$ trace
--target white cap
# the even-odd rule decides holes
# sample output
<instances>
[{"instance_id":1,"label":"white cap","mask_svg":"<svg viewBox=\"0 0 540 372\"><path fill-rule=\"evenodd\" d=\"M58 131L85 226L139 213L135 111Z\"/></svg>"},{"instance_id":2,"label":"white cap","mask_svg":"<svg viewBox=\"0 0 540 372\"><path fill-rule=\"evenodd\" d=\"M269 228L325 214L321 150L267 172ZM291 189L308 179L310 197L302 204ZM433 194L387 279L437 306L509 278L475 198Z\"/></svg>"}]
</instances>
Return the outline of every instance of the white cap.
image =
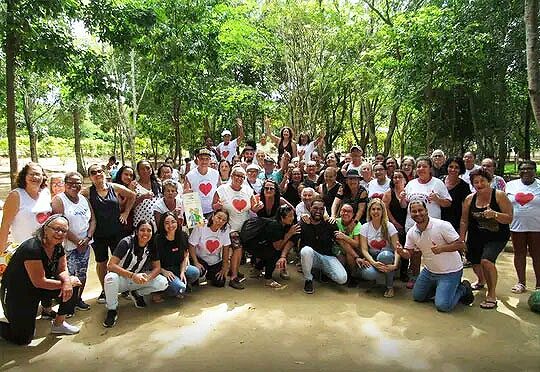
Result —
<instances>
[{"instance_id":1,"label":"white cap","mask_svg":"<svg viewBox=\"0 0 540 372\"><path fill-rule=\"evenodd\" d=\"M222 131L221 136L230 135L232 135L231 131L230 131L226 129L227 130Z\"/></svg>"},{"instance_id":2,"label":"white cap","mask_svg":"<svg viewBox=\"0 0 540 372\"><path fill-rule=\"evenodd\" d=\"M261 168L257 165L252 163L247 166L246 170L249 170L254 169L260 172L261 170Z\"/></svg>"}]
</instances>

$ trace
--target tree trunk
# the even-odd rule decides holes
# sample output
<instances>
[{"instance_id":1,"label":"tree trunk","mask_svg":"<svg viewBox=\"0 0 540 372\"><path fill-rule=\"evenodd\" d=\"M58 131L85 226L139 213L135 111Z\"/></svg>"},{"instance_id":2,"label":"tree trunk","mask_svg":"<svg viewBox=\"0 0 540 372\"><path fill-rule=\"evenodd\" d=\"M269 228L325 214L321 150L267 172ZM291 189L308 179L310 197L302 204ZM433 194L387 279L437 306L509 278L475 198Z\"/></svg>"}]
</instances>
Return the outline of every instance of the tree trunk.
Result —
<instances>
[{"instance_id":1,"label":"tree trunk","mask_svg":"<svg viewBox=\"0 0 540 372\"><path fill-rule=\"evenodd\" d=\"M80 106L76 103L72 105L72 115L74 135L74 149L76 160L77 170L82 176L87 176L83 158L81 142L81 138L80 125L81 121L80 112Z\"/></svg>"},{"instance_id":2,"label":"tree trunk","mask_svg":"<svg viewBox=\"0 0 540 372\"><path fill-rule=\"evenodd\" d=\"M29 138L29 142L30 154L32 162L39 162L38 156L37 143L37 135L35 127L33 120L33 107L34 105L33 98L26 93L24 93L23 100L23 114L26 127L28 132Z\"/></svg>"},{"instance_id":3,"label":"tree trunk","mask_svg":"<svg viewBox=\"0 0 540 372\"><path fill-rule=\"evenodd\" d=\"M398 113L400 108L400 104L397 104L393 107L390 119L388 131L384 143L384 147L383 152L385 156L388 156L391 150L392 144L392 139L398 123Z\"/></svg>"},{"instance_id":4,"label":"tree trunk","mask_svg":"<svg viewBox=\"0 0 540 372\"><path fill-rule=\"evenodd\" d=\"M182 164L181 143L180 120L179 116L180 114L180 101L178 97L174 97L172 110L171 119L174 128L175 138L175 150L174 159L179 159L179 164Z\"/></svg>"},{"instance_id":5,"label":"tree trunk","mask_svg":"<svg viewBox=\"0 0 540 372\"><path fill-rule=\"evenodd\" d=\"M526 30L526 44L527 66L528 85L529 95L535 120L540 129L540 70L539 57L540 59L538 32L538 22L539 0L525 0L525 14L524 14Z\"/></svg>"},{"instance_id":6,"label":"tree trunk","mask_svg":"<svg viewBox=\"0 0 540 372\"><path fill-rule=\"evenodd\" d=\"M5 38L6 70L6 107L7 133L10 163L10 170L11 188L15 188L18 169L16 141L16 120L15 115L16 111L15 94L16 59L18 47L18 38L15 29L15 22L14 18L15 6L16 0L7 0L6 13L6 34Z\"/></svg>"},{"instance_id":7,"label":"tree trunk","mask_svg":"<svg viewBox=\"0 0 540 372\"><path fill-rule=\"evenodd\" d=\"M122 128L118 126L121 124L117 124L117 126L119 141L120 148L121 160L123 166L127 164L125 164L124 147L123 134Z\"/></svg>"}]
</instances>

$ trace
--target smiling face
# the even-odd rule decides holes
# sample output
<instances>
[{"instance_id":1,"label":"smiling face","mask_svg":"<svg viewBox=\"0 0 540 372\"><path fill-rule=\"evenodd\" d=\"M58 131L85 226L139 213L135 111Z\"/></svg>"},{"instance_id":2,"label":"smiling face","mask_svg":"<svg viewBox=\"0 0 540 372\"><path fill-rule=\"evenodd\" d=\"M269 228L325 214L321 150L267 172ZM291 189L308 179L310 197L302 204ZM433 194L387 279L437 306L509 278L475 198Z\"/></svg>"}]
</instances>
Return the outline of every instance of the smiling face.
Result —
<instances>
[{"instance_id":1,"label":"smiling face","mask_svg":"<svg viewBox=\"0 0 540 372\"><path fill-rule=\"evenodd\" d=\"M447 169L449 177L450 176L457 177L459 176L460 168L459 164L456 162L450 162Z\"/></svg>"},{"instance_id":2,"label":"smiling face","mask_svg":"<svg viewBox=\"0 0 540 372\"><path fill-rule=\"evenodd\" d=\"M142 223L137 230L137 234L138 242L140 247L145 247L151 239L152 237L152 226L148 223Z\"/></svg>"},{"instance_id":3,"label":"smiling face","mask_svg":"<svg viewBox=\"0 0 540 372\"><path fill-rule=\"evenodd\" d=\"M214 231L216 231L220 229L228 222L228 218L227 214L221 211L217 211L211 218L212 218L211 227Z\"/></svg>"},{"instance_id":4,"label":"smiling face","mask_svg":"<svg viewBox=\"0 0 540 372\"><path fill-rule=\"evenodd\" d=\"M422 203L418 202L415 202L410 204L410 213L411 217L416 223L420 225L426 222L427 222L428 216L427 208L424 207Z\"/></svg>"},{"instance_id":5,"label":"smiling face","mask_svg":"<svg viewBox=\"0 0 540 372\"><path fill-rule=\"evenodd\" d=\"M486 178L485 177L480 175L475 175L471 180L473 186L476 190L477 191L481 191L491 187L490 186L490 181Z\"/></svg>"},{"instance_id":6,"label":"smiling face","mask_svg":"<svg viewBox=\"0 0 540 372\"><path fill-rule=\"evenodd\" d=\"M31 165L28 169L25 177L26 187L30 186L34 188L39 188L41 185L43 181L44 177L43 171L41 167L37 165Z\"/></svg>"},{"instance_id":7,"label":"smiling face","mask_svg":"<svg viewBox=\"0 0 540 372\"><path fill-rule=\"evenodd\" d=\"M143 180L149 180L152 173L152 167L150 163L146 161L145 161L138 163L137 171L140 179Z\"/></svg>"},{"instance_id":8,"label":"smiling face","mask_svg":"<svg viewBox=\"0 0 540 372\"><path fill-rule=\"evenodd\" d=\"M290 212L285 215L282 219L283 226L284 225L292 225L294 222L294 218L295 216L293 211L291 210Z\"/></svg>"},{"instance_id":9,"label":"smiling face","mask_svg":"<svg viewBox=\"0 0 540 372\"><path fill-rule=\"evenodd\" d=\"M73 175L68 178L67 179L65 183L65 193L73 198L76 198L81 189L82 185L82 178L77 175Z\"/></svg>"},{"instance_id":10,"label":"smiling face","mask_svg":"<svg viewBox=\"0 0 540 372\"><path fill-rule=\"evenodd\" d=\"M231 186L236 189L240 189L241 188L243 183L246 176L245 172L242 167L238 167L234 168L231 175L232 181Z\"/></svg>"},{"instance_id":11,"label":"smiling face","mask_svg":"<svg viewBox=\"0 0 540 372\"><path fill-rule=\"evenodd\" d=\"M377 203L372 203L374 204L371 204L368 212L371 220L380 220L382 217L383 210L381 204Z\"/></svg>"},{"instance_id":12,"label":"smiling face","mask_svg":"<svg viewBox=\"0 0 540 372\"><path fill-rule=\"evenodd\" d=\"M165 233L168 234L174 234L176 231L178 227L178 223L175 217L171 215L168 215L163 221Z\"/></svg>"},{"instance_id":13,"label":"smiling face","mask_svg":"<svg viewBox=\"0 0 540 372\"><path fill-rule=\"evenodd\" d=\"M177 188L175 186L171 185L166 185L163 190L163 196L165 200L170 201L174 200L178 194Z\"/></svg>"},{"instance_id":14,"label":"smiling face","mask_svg":"<svg viewBox=\"0 0 540 372\"><path fill-rule=\"evenodd\" d=\"M65 191L65 186L64 182L63 177L59 176L53 176L55 177L51 177L50 184L51 192L51 196L54 196L59 194Z\"/></svg>"},{"instance_id":15,"label":"smiling face","mask_svg":"<svg viewBox=\"0 0 540 372\"><path fill-rule=\"evenodd\" d=\"M104 181L104 171L99 165L95 164L89 167L89 177L93 184L99 183Z\"/></svg>"},{"instance_id":16,"label":"smiling face","mask_svg":"<svg viewBox=\"0 0 540 372\"><path fill-rule=\"evenodd\" d=\"M344 204L341 209L340 212L340 216L344 224L347 225L352 221L354 215L354 211L352 206L348 204Z\"/></svg>"},{"instance_id":17,"label":"smiling face","mask_svg":"<svg viewBox=\"0 0 540 372\"><path fill-rule=\"evenodd\" d=\"M463 160L465 164L466 169L470 170L474 167L475 157L473 153L471 152L466 152L463 156Z\"/></svg>"},{"instance_id":18,"label":"smiling face","mask_svg":"<svg viewBox=\"0 0 540 372\"><path fill-rule=\"evenodd\" d=\"M417 165L416 172L419 179L427 182L431 177L431 168L428 162L424 160L417 162Z\"/></svg>"},{"instance_id":19,"label":"smiling face","mask_svg":"<svg viewBox=\"0 0 540 372\"><path fill-rule=\"evenodd\" d=\"M488 173L492 176L494 175L495 167L495 165L492 159L488 158L482 160L481 167Z\"/></svg>"},{"instance_id":20,"label":"smiling face","mask_svg":"<svg viewBox=\"0 0 540 372\"><path fill-rule=\"evenodd\" d=\"M172 170L169 166L165 166L161 168L160 171L159 177L161 180L172 179Z\"/></svg>"},{"instance_id":21,"label":"smiling face","mask_svg":"<svg viewBox=\"0 0 540 372\"><path fill-rule=\"evenodd\" d=\"M324 203L321 201L316 201L314 202L313 202L310 209L310 213L311 217L314 221L319 222L323 219L324 209Z\"/></svg>"},{"instance_id":22,"label":"smiling face","mask_svg":"<svg viewBox=\"0 0 540 372\"><path fill-rule=\"evenodd\" d=\"M536 168L533 164L527 163L523 163L519 168L519 175L521 180L525 185L529 185L533 183L535 179L536 173Z\"/></svg>"},{"instance_id":23,"label":"smiling face","mask_svg":"<svg viewBox=\"0 0 540 372\"><path fill-rule=\"evenodd\" d=\"M385 181L386 177L386 171L382 165L383 164L377 164L373 167L373 171L376 179L381 182Z\"/></svg>"},{"instance_id":24,"label":"smiling face","mask_svg":"<svg viewBox=\"0 0 540 372\"><path fill-rule=\"evenodd\" d=\"M124 168L120 177L122 184L125 186L129 185L133 180L134 178L134 174L133 169L129 168Z\"/></svg>"},{"instance_id":25,"label":"smiling face","mask_svg":"<svg viewBox=\"0 0 540 372\"><path fill-rule=\"evenodd\" d=\"M60 217L55 219L46 226L44 230L44 236L43 240L46 245L54 246L62 243L69 229L69 224L65 218Z\"/></svg>"},{"instance_id":26,"label":"smiling face","mask_svg":"<svg viewBox=\"0 0 540 372\"><path fill-rule=\"evenodd\" d=\"M405 186L406 181L402 173L398 171L393 173L392 178L394 184L396 188L400 189L400 190L404 188Z\"/></svg>"}]
</instances>

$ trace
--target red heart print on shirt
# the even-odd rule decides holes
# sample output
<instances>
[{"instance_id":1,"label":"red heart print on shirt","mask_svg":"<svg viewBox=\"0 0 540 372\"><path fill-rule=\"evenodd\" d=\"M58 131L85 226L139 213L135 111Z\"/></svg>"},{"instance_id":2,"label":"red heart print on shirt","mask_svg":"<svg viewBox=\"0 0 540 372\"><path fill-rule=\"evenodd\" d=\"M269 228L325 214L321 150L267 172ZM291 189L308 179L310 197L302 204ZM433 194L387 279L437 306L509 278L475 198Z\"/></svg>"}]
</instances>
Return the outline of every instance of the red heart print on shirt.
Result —
<instances>
[{"instance_id":1,"label":"red heart print on shirt","mask_svg":"<svg viewBox=\"0 0 540 372\"><path fill-rule=\"evenodd\" d=\"M213 254L220 246L220 242L217 240L207 240L205 244L208 251Z\"/></svg>"},{"instance_id":2,"label":"red heart print on shirt","mask_svg":"<svg viewBox=\"0 0 540 372\"><path fill-rule=\"evenodd\" d=\"M233 205L236 210L240 212L247 206L247 204L246 200L240 199L234 199L232 202Z\"/></svg>"},{"instance_id":3,"label":"red heart print on shirt","mask_svg":"<svg viewBox=\"0 0 540 372\"><path fill-rule=\"evenodd\" d=\"M386 240L384 239L380 240L371 240L369 243L369 244L373 249L380 250L386 246L387 244Z\"/></svg>"},{"instance_id":4,"label":"red heart print on shirt","mask_svg":"<svg viewBox=\"0 0 540 372\"><path fill-rule=\"evenodd\" d=\"M383 194L375 193L373 195L372 193L371 199L373 199L377 198L382 200L383 196L384 196Z\"/></svg>"},{"instance_id":5,"label":"red heart print on shirt","mask_svg":"<svg viewBox=\"0 0 540 372\"><path fill-rule=\"evenodd\" d=\"M199 191L203 193L206 197L209 194L212 189L212 187L211 183L202 183L200 184L199 185Z\"/></svg>"},{"instance_id":6,"label":"red heart print on shirt","mask_svg":"<svg viewBox=\"0 0 540 372\"><path fill-rule=\"evenodd\" d=\"M50 212L41 212L36 214L36 220L39 224L43 224L51 214Z\"/></svg>"},{"instance_id":7,"label":"red heart print on shirt","mask_svg":"<svg viewBox=\"0 0 540 372\"><path fill-rule=\"evenodd\" d=\"M526 205L528 203L534 199L534 194L530 193L524 193L520 192L516 194L515 197L516 202L522 206Z\"/></svg>"},{"instance_id":8,"label":"red heart print on shirt","mask_svg":"<svg viewBox=\"0 0 540 372\"><path fill-rule=\"evenodd\" d=\"M222 151L222 157L226 159L228 156L230 152L228 151Z\"/></svg>"}]
</instances>

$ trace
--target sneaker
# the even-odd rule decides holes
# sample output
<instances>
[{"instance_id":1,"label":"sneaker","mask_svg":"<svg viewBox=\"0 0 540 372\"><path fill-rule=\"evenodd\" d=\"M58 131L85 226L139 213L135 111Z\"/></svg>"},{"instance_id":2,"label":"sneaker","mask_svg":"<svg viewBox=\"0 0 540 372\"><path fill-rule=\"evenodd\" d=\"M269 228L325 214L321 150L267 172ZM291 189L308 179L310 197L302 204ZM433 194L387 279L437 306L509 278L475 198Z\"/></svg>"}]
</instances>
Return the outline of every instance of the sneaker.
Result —
<instances>
[{"instance_id":1,"label":"sneaker","mask_svg":"<svg viewBox=\"0 0 540 372\"><path fill-rule=\"evenodd\" d=\"M65 314L65 317L68 318L68 319L73 317L74 315L74 313L69 313Z\"/></svg>"},{"instance_id":2,"label":"sneaker","mask_svg":"<svg viewBox=\"0 0 540 372\"><path fill-rule=\"evenodd\" d=\"M464 280L463 279L462 284L465 288L465 292L460 299L460 302L465 305L469 305L473 303L474 301L474 296L471 284L468 280Z\"/></svg>"},{"instance_id":3,"label":"sneaker","mask_svg":"<svg viewBox=\"0 0 540 372\"><path fill-rule=\"evenodd\" d=\"M48 310L42 309L41 312L41 319L50 320L55 319L55 318L57 314L54 310Z\"/></svg>"},{"instance_id":4,"label":"sneaker","mask_svg":"<svg viewBox=\"0 0 540 372\"><path fill-rule=\"evenodd\" d=\"M54 325L54 322L51 322L51 333L54 334L62 334L71 335L79 333L80 329L81 328L71 325L64 321L61 325Z\"/></svg>"},{"instance_id":5,"label":"sneaker","mask_svg":"<svg viewBox=\"0 0 540 372\"><path fill-rule=\"evenodd\" d=\"M103 323L102 323L104 327L108 328L113 327L116 323L118 317L118 313L117 310L108 310L107 313L107 315Z\"/></svg>"},{"instance_id":6,"label":"sneaker","mask_svg":"<svg viewBox=\"0 0 540 372\"><path fill-rule=\"evenodd\" d=\"M313 294L314 292L313 281L311 280L305 280L304 291L307 294Z\"/></svg>"},{"instance_id":7,"label":"sneaker","mask_svg":"<svg viewBox=\"0 0 540 372\"><path fill-rule=\"evenodd\" d=\"M237 279L241 282L245 281L246 279L245 275L239 271L238 271L237 275Z\"/></svg>"},{"instance_id":8,"label":"sneaker","mask_svg":"<svg viewBox=\"0 0 540 372\"><path fill-rule=\"evenodd\" d=\"M240 278L235 278L229 281L229 286L235 289L241 290L245 289L244 285L240 282L242 281L238 279Z\"/></svg>"},{"instance_id":9,"label":"sneaker","mask_svg":"<svg viewBox=\"0 0 540 372\"><path fill-rule=\"evenodd\" d=\"M129 300L130 298L129 291L125 291L121 293L121 297Z\"/></svg>"},{"instance_id":10,"label":"sneaker","mask_svg":"<svg viewBox=\"0 0 540 372\"><path fill-rule=\"evenodd\" d=\"M146 303L143 296L139 295L135 290L131 291L130 292L130 296L136 308L144 308L146 307Z\"/></svg>"},{"instance_id":11,"label":"sneaker","mask_svg":"<svg viewBox=\"0 0 540 372\"><path fill-rule=\"evenodd\" d=\"M102 291L99 296L97 300L97 303L101 304L105 304L106 302L106 298L105 293L102 289Z\"/></svg>"},{"instance_id":12,"label":"sneaker","mask_svg":"<svg viewBox=\"0 0 540 372\"><path fill-rule=\"evenodd\" d=\"M90 310L90 306L81 299L78 301L75 308L78 310L82 311L86 311Z\"/></svg>"}]
</instances>

